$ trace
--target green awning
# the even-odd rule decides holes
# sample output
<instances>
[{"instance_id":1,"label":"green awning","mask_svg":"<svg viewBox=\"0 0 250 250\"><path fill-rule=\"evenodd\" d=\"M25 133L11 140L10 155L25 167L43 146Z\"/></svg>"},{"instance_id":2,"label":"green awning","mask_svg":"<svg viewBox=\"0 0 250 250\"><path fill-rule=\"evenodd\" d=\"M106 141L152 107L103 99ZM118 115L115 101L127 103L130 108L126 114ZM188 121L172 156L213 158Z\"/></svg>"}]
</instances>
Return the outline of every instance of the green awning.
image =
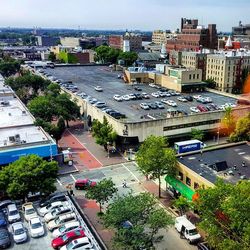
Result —
<instances>
[{"instance_id":1,"label":"green awning","mask_svg":"<svg viewBox=\"0 0 250 250\"><path fill-rule=\"evenodd\" d=\"M165 179L165 181L175 189L181 193L181 195L182 195L187 198L187 199L192 200L192 196L196 193L195 192L184 184L179 180L178 180L175 178L170 176L166 176Z\"/></svg>"}]
</instances>

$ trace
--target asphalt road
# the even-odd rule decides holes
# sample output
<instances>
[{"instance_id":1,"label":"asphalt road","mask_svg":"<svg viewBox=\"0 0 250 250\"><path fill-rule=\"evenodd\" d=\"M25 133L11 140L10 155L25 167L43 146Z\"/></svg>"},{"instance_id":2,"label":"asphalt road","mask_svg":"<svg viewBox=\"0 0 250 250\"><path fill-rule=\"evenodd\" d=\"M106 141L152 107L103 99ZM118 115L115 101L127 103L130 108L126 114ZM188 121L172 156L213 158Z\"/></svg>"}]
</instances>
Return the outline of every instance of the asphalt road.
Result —
<instances>
[{"instance_id":1,"label":"asphalt road","mask_svg":"<svg viewBox=\"0 0 250 250\"><path fill-rule=\"evenodd\" d=\"M174 108L164 103L165 109L146 110L140 109L140 103L145 102L147 103L152 102L159 101L163 98L155 98L150 94L159 90L146 84L139 84L143 91L135 91L132 85L125 84L122 79L117 79L117 72L111 72L111 68L104 66L87 66L79 67L57 67L53 69L47 69L44 71L59 79L60 79L64 82L72 81L72 83L78 86L80 92L84 92L99 101L103 101L110 107L117 110L122 113L123 113L132 121L137 121L148 115L152 115L157 114L161 115L167 112L167 109L176 110L182 110L190 114L190 107L195 107L201 104L196 101L183 103L177 100L178 96L164 97L166 99L175 101L178 106ZM116 94L121 95L136 93L141 93L145 92L150 95L150 99L138 100L134 100L119 102L115 101L112 97ZM201 93L192 93L192 95L199 94L205 97L211 97L214 103L218 105L222 105L226 103L234 103L237 101L232 98L208 92ZM103 92L98 92L93 88L97 85L103 87Z\"/></svg>"},{"instance_id":2,"label":"asphalt road","mask_svg":"<svg viewBox=\"0 0 250 250\"><path fill-rule=\"evenodd\" d=\"M104 178L112 178L113 181L118 189L119 196L131 192L134 194L137 194L146 191L142 184L145 180L145 177L137 171L135 163L131 162L126 162L128 163L119 164L92 170L71 174L64 176L58 178L57 186L58 190L65 190L68 184L73 184L76 179L84 178L88 178L95 181L99 181ZM180 239L179 232L178 234L172 226L168 231L164 230L160 230L160 235L164 235L163 241L157 245L157 250L192 250L197 249L196 246L189 245L187 241L183 239ZM75 196L81 196L86 191L80 190L74 190ZM123 180L126 180L128 188L123 188L122 185ZM164 184L161 185L164 186Z\"/></svg>"}]
</instances>

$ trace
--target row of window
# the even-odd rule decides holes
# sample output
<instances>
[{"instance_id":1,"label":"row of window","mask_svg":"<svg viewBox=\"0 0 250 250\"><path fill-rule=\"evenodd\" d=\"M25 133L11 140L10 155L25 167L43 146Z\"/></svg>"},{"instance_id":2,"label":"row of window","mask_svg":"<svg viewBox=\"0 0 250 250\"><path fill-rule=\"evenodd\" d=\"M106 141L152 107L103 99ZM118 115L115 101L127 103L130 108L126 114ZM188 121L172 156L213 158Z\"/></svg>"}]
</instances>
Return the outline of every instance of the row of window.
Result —
<instances>
[{"instance_id":1,"label":"row of window","mask_svg":"<svg viewBox=\"0 0 250 250\"><path fill-rule=\"evenodd\" d=\"M222 65L221 67L217 65L208 64L208 68L213 69L213 68L217 70L223 70L224 68Z\"/></svg>"},{"instance_id":2,"label":"row of window","mask_svg":"<svg viewBox=\"0 0 250 250\"><path fill-rule=\"evenodd\" d=\"M192 78L192 74L189 74L189 80L191 80ZM197 74L196 77L196 79L200 79L199 78L199 74ZM193 78L194 80L195 78L195 74L193 74Z\"/></svg>"},{"instance_id":3,"label":"row of window","mask_svg":"<svg viewBox=\"0 0 250 250\"><path fill-rule=\"evenodd\" d=\"M218 119L214 120L211 120L199 122L190 123L177 125L173 126L169 126L163 127L163 131L167 131L177 129L192 127L204 125L213 124L219 123L221 121Z\"/></svg>"},{"instance_id":4,"label":"row of window","mask_svg":"<svg viewBox=\"0 0 250 250\"><path fill-rule=\"evenodd\" d=\"M191 187L192 185L192 183L191 178L190 178L186 176L185 181L186 184ZM179 179L182 181L184 181L183 173L179 171ZM194 182L194 186L193 184L194 189L198 189L200 187L199 184L200 183Z\"/></svg>"}]
</instances>

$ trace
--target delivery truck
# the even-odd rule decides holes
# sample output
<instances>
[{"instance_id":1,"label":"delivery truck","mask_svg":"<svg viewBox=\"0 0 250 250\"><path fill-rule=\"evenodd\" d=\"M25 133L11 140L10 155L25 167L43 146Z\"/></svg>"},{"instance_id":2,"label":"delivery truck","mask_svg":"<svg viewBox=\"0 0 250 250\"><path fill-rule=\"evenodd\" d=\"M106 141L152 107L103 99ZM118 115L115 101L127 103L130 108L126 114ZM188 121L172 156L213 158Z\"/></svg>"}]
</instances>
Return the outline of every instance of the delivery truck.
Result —
<instances>
[{"instance_id":1,"label":"delivery truck","mask_svg":"<svg viewBox=\"0 0 250 250\"><path fill-rule=\"evenodd\" d=\"M205 146L206 145L202 142L198 140L186 140L188 141L177 142L174 144L175 150L177 154L185 153L199 150L203 149Z\"/></svg>"}]
</instances>

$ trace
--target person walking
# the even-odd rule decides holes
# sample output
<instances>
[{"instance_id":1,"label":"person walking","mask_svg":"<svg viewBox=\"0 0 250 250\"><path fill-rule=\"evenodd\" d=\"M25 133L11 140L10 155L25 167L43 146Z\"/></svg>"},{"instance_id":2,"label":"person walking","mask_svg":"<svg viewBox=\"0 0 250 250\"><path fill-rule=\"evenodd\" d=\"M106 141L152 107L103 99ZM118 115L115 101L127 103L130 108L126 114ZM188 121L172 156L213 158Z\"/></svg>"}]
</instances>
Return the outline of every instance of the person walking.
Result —
<instances>
[{"instance_id":1,"label":"person walking","mask_svg":"<svg viewBox=\"0 0 250 250\"><path fill-rule=\"evenodd\" d=\"M124 178L122 185L123 188L127 188L127 183L125 179Z\"/></svg>"}]
</instances>

